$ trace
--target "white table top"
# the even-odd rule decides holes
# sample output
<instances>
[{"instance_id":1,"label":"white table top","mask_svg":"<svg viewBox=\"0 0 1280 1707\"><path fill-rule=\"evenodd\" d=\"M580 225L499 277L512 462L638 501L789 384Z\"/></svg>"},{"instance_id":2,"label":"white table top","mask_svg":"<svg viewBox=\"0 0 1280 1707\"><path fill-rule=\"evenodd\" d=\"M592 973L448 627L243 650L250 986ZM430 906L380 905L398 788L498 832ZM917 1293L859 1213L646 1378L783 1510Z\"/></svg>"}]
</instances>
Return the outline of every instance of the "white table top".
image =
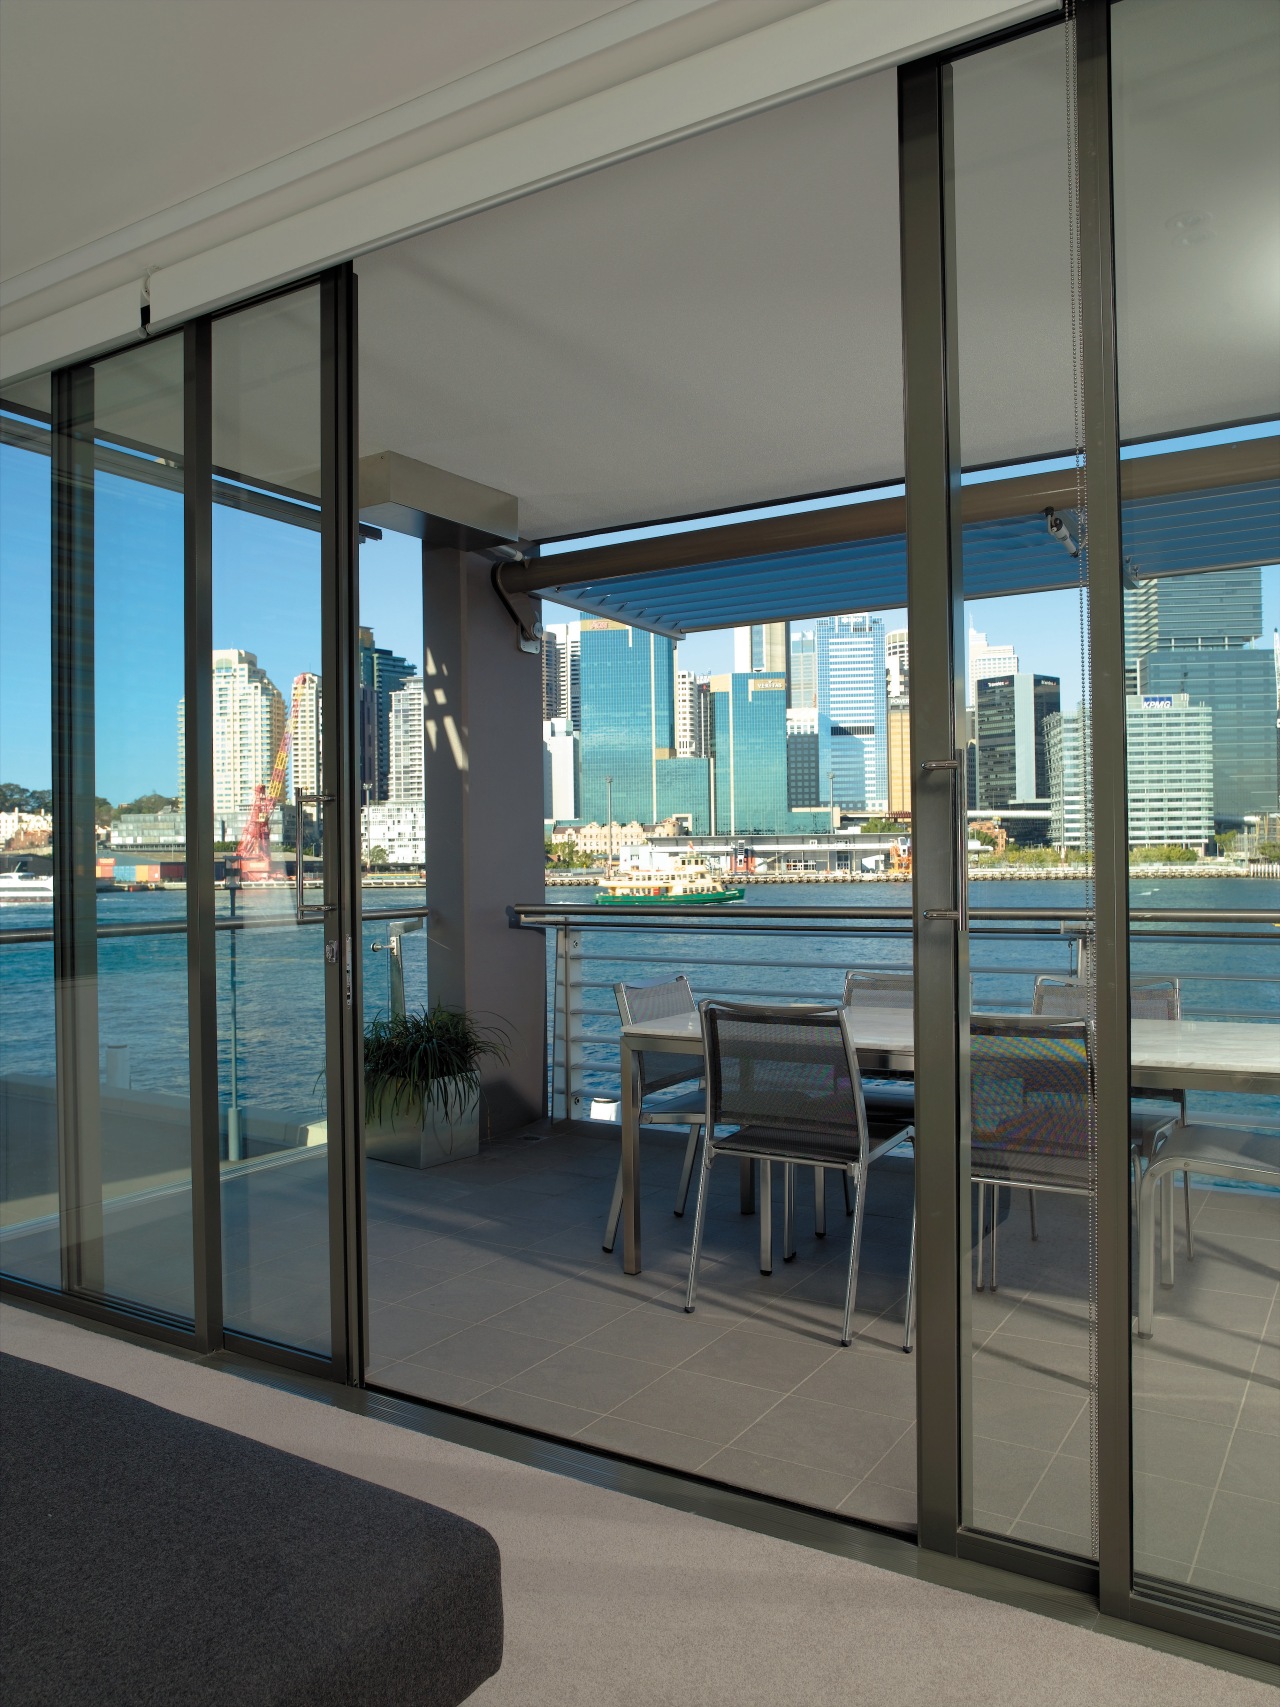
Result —
<instances>
[{"instance_id":1,"label":"white table top","mask_svg":"<svg viewBox=\"0 0 1280 1707\"><path fill-rule=\"evenodd\" d=\"M1146 1019L1132 1022L1132 1083L1145 1089L1197 1089L1280 1095L1280 1027L1255 1022ZM910 1008L856 1007L853 1027L861 1065L909 1073L914 1070L914 1025ZM700 1017L696 1013L633 1024L623 1029L624 1040L638 1049L658 1043L673 1052L701 1054Z\"/></svg>"}]
</instances>

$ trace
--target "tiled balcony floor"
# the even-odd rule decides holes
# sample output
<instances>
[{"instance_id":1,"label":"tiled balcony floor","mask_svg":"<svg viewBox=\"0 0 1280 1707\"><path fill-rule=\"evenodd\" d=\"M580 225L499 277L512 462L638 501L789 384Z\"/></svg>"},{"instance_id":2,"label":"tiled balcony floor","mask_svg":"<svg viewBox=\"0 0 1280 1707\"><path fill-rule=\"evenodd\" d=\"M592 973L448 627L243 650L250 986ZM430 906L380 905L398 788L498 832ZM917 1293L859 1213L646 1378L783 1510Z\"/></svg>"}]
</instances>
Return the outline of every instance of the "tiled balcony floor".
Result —
<instances>
[{"instance_id":1,"label":"tiled balcony floor","mask_svg":"<svg viewBox=\"0 0 1280 1707\"><path fill-rule=\"evenodd\" d=\"M629 1278L599 1243L617 1161L616 1129L600 1124L498 1142L474 1159L423 1172L369 1165L371 1380L377 1384L827 1510L904 1529L915 1525L915 1360L901 1351L911 1204L911 1159L886 1159L871 1174L853 1346L838 1345L849 1227L836 1178L828 1177L828 1238L814 1238L810 1191L798 1187L798 1257L758 1274L758 1221L739 1213L735 1167L715 1169L696 1313L682 1312L692 1218L671 1215L682 1140L648 1131L643 1135L643 1275ZM1158 1293L1155 1339L1134 1344L1138 1569L1268 1605L1280 1604L1280 1222L1274 1198L1196 1191L1197 1261L1188 1266L1180 1234L1175 1291ZM1081 1200L1039 1194L1039 1241L1031 1243L1023 1193L1000 1231L1000 1290L972 1294L973 1525L1083 1555L1090 1552L1089 1349L1084 1295L1086 1216ZM775 1243L781 1243L780 1187L775 1180Z\"/></svg>"}]
</instances>

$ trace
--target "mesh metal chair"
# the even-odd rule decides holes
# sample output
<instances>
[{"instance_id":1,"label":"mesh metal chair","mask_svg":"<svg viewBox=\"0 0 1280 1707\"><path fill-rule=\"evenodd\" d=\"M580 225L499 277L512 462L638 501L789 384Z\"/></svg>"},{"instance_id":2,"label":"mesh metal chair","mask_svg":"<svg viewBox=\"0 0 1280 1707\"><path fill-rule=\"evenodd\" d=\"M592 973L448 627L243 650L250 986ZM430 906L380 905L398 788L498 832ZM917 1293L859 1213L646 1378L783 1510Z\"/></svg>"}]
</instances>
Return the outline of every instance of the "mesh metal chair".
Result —
<instances>
[{"instance_id":1,"label":"mesh metal chair","mask_svg":"<svg viewBox=\"0 0 1280 1707\"><path fill-rule=\"evenodd\" d=\"M806 1005L762 1006L704 1001L701 1006L706 1074L706 1133L699 1182L685 1309L694 1310L711 1166L720 1154L757 1159L760 1164L760 1267L765 1274L772 1269L771 1164L841 1168L856 1193L841 1343L850 1344L869 1165L915 1135L911 1124L883 1138L873 1138L869 1130L849 1010L838 1006ZM784 1192L787 1221L786 1244L791 1246L791 1192ZM724 1137L715 1135L722 1125L736 1128Z\"/></svg>"},{"instance_id":2,"label":"mesh metal chair","mask_svg":"<svg viewBox=\"0 0 1280 1707\"><path fill-rule=\"evenodd\" d=\"M910 971L847 971L844 982L843 1005L847 1008L860 1007L912 1009L914 1005L914 973ZM914 1121L915 1099L913 1082L892 1075L863 1074L864 1100L868 1116L874 1120L879 1114L889 1118L900 1115L907 1121Z\"/></svg>"},{"instance_id":3,"label":"mesh metal chair","mask_svg":"<svg viewBox=\"0 0 1280 1707\"><path fill-rule=\"evenodd\" d=\"M705 1104L701 1065L695 1056L651 1050L638 1052L640 1101L639 1118L641 1125L687 1126L689 1133L674 1209L675 1216L683 1216L702 1125ZM645 985L617 983L614 992L623 1026L696 1012L696 1005L686 976L680 975L674 979ZM620 1162L602 1245L607 1253L613 1250L621 1214L623 1178ZM645 1105L646 1097L679 1086L687 1086L685 1093Z\"/></svg>"},{"instance_id":4,"label":"mesh metal chair","mask_svg":"<svg viewBox=\"0 0 1280 1707\"><path fill-rule=\"evenodd\" d=\"M1162 1097L1135 1095L1130 1104L1130 1145L1134 1195L1138 1193L1143 1165L1149 1163L1159 1139L1172 1125L1186 1123L1186 1093L1174 1092ZM1178 1020L1181 1016L1179 979L1153 976L1130 979L1130 1015L1137 1020ZM1033 1013L1087 1019L1087 986L1076 978L1054 978L1038 977L1033 995ZM1165 1263L1169 1285L1172 1281L1172 1174L1169 1174L1164 1206L1166 1212ZM1188 1260L1194 1260L1189 1173L1183 1172L1184 1215Z\"/></svg>"},{"instance_id":5,"label":"mesh metal chair","mask_svg":"<svg viewBox=\"0 0 1280 1707\"><path fill-rule=\"evenodd\" d=\"M992 1190L993 1202L989 1240L991 1289L997 1289L997 1243L998 1193L1005 1186L1089 1196L1091 1192L1089 1109L1092 1067L1088 1021L1023 1015L974 1015L970 1027L971 1141L970 1180L978 1190L979 1239L984 1225L986 1191ZM916 1227L913 1219L904 1351L911 1348L915 1289ZM982 1286L982 1256L980 1251L978 1285Z\"/></svg>"}]
</instances>

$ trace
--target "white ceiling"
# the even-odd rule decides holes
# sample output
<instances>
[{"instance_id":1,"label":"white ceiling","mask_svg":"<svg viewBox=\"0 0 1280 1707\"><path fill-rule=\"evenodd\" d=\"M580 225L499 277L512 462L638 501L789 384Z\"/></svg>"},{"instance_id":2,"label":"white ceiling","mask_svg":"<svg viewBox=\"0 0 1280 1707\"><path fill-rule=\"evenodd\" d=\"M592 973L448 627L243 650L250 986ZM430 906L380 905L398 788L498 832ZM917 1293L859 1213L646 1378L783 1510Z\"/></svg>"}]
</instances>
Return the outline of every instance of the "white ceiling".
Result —
<instances>
[{"instance_id":1,"label":"white ceiling","mask_svg":"<svg viewBox=\"0 0 1280 1707\"><path fill-rule=\"evenodd\" d=\"M624 5L626 0L488 0L462 6L450 0L221 0L214 5L172 0L5 0L0 10L0 106L9 143L0 156L0 195L4 209L0 273L7 278L279 157Z\"/></svg>"},{"instance_id":2,"label":"white ceiling","mask_svg":"<svg viewBox=\"0 0 1280 1707\"><path fill-rule=\"evenodd\" d=\"M525 535L547 537L902 477L896 82L887 71L614 166L361 258L361 451L394 450L518 496ZM1141 47L1128 52L1119 125L1121 411L1126 436L1172 433L1280 411L1280 220L1273 166L1280 151L1279 54L1271 0L1235 0L1207 9L1196 0L1159 0L1162 33L1155 53L1144 0L1125 0ZM969 466L1061 451L1074 441L1063 43L1059 28L960 63L955 78L955 148L963 457ZM1213 242L1183 247L1168 224L1182 206L1214 210Z\"/></svg>"}]
</instances>

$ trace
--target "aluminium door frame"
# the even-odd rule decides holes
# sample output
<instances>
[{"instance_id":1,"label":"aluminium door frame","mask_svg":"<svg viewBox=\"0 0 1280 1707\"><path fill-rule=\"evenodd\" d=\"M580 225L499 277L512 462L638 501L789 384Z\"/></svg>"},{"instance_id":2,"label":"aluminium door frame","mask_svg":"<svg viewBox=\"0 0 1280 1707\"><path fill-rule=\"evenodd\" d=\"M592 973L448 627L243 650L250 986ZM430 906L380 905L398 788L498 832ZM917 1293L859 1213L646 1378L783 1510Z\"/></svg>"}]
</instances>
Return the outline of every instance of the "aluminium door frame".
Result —
<instances>
[{"instance_id":1,"label":"aluminium door frame","mask_svg":"<svg viewBox=\"0 0 1280 1707\"><path fill-rule=\"evenodd\" d=\"M194 1316L190 1328L163 1311L104 1296L102 1284L101 1191L95 1189L99 1127L96 1047L89 1070L89 1033L96 1042L96 881L94 877L94 474L92 406L95 366L139 345L58 368L51 373L51 704L55 815L71 832L55 838L54 972L61 1289L5 1275L2 1292L202 1353L224 1349L345 1383L359 1381L364 1329L361 991L357 653L356 324L354 268L348 262L201 316L163 335L183 340L184 640L187 890L186 924ZM223 1320L212 750L212 337L213 323L264 301L319 287L321 310L321 669L336 709L335 736L324 748L324 792L332 797L331 828L325 839L325 1052L328 1125L328 1210L331 1349L324 1357L227 1329Z\"/></svg>"},{"instance_id":2,"label":"aluminium door frame","mask_svg":"<svg viewBox=\"0 0 1280 1707\"><path fill-rule=\"evenodd\" d=\"M1062 23L1060 13L899 69L904 400L909 621L914 659L912 707L916 1056L931 1068L917 1079L918 1328L917 1332L918 1530L920 1546L1096 1593L1101 1613L1265 1659L1272 1657L1273 1634L1247 1621L1221 1617L1134 1583L1129 1172L1130 1014L1126 744L1111 737L1124 727L1125 699L1111 104L1110 12L1117 0L1075 0L1066 23L1074 32L1074 173L1078 193L1081 387L1088 498L1088 645L1091 685L1090 753L1094 820L1097 1140L1096 1287L1099 1552L1096 1564L965 1528L962 1521L968 1435L967 1243L969 1235L967 1139L968 942L956 817L968 808L959 792L963 738L963 589L960 544L960 468L950 64L1003 40Z\"/></svg>"}]
</instances>

